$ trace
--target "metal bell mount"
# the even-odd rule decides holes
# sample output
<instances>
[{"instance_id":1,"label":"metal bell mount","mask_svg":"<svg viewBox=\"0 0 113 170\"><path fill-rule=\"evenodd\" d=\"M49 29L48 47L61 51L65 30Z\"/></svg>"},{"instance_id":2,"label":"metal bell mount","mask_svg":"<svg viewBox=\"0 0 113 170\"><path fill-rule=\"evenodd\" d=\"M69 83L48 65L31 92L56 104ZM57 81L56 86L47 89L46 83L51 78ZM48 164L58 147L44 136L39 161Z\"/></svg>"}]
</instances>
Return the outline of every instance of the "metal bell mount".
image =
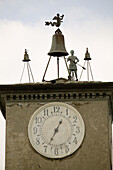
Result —
<instances>
[{"instance_id":1,"label":"metal bell mount","mask_svg":"<svg viewBox=\"0 0 113 170\"><path fill-rule=\"evenodd\" d=\"M55 57L57 57L57 68L58 80L59 78L59 59L60 57L64 57L64 59L67 69L69 75L69 72L65 56L69 55L68 54L68 52L66 50L65 46L65 42L64 37L60 29L58 28L55 32L55 33L52 37L52 43L50 51L48 53L49 57L50 56L44 73L42 81L45 81L45 79L44 79L50 62L52 56ZM48 25L59 27L61 24L61 22L64 22L62 20L64 16L65 15L60 16L58 13L57 16L56 16L52 19L57 21L55 22L45 22L45 25L49 26Z\"/></svg>"}]
</instances>

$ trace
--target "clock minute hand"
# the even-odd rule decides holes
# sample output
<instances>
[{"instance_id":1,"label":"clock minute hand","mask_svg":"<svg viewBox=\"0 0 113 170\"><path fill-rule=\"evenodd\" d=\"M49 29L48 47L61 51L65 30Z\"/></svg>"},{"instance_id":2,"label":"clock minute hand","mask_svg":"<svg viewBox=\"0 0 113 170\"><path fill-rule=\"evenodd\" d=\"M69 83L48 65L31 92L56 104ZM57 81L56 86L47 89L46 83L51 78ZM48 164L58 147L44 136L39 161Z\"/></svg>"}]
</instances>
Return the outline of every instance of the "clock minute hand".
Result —
<instances>
[{"instance_id":1,"label":"clock minute hand","mask_svg":"<svg viewBox=\"0 0 113 170\"><path fill-rule=\"evenodd\" d=\"M52 137L51 138L49 143L52 141L55 135L58 131L59 127L62 123L62 119L60 122L59 120L59 123L57 127L57 128L54 129L54 133Z\"/></svg>"},{"instance_id":2,"label":"clock minute hand","mask_svg":"<svg viewBox=\"0 0 113 170\"><path fill-rule=\"evenodd\" d=\"M62 123L62 119L60 122L59 120L59 126L58 124L57 128L54 129L55 135L58 131L59 127Z\"/></svg>"}]
</instances>

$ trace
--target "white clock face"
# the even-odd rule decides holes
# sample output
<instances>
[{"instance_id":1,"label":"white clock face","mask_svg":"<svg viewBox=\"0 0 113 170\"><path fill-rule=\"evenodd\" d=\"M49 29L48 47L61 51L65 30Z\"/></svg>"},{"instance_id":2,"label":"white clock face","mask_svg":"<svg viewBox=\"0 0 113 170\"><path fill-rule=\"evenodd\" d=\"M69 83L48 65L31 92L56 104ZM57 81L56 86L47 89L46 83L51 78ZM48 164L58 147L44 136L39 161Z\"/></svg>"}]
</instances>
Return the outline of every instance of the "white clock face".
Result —
<instances>
[{"instance_id":1,"label":"white clock face","mask_svg":"<svg viewBox=\"0 0 113 170\"><path fill-rule=\"evenodd\" d=\"M52 102L41 107L33 114L30 120L28 127L28 134L30 142L34 149L39 153L44 156L48 158L62 158L68 156L76 151L82 143L84 137L85 129L84 122L81 116L77 110L71 106L67 104L58 102Z\"/></svg>"}]
</instances>

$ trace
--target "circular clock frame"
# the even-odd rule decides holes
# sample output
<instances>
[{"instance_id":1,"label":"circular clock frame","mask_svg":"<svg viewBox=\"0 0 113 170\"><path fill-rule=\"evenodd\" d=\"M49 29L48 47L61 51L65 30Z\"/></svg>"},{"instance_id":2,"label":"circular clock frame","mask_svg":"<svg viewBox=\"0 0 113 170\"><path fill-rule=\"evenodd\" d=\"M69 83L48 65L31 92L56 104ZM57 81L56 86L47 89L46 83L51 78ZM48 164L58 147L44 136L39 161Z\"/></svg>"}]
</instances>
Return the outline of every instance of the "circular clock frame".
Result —
<instances>
[{"instance_id":1,"label":"circular clock frame","mask_svg":"<svg viewBox=\"0 0 113 170\"><path fill-rule=\"evenodd\" d=\"M48 158L53 158L57 159L59 158L63 158L72 154L80 147L83 141L85 133L85 125L82 117L78 111L75 108L68 104L59 102L52 102L47 104L46 104L41 107L35 111L30 120L28 126L28 136L31 144L34 149L40 154Z\"/></svg>"}]
</instances>

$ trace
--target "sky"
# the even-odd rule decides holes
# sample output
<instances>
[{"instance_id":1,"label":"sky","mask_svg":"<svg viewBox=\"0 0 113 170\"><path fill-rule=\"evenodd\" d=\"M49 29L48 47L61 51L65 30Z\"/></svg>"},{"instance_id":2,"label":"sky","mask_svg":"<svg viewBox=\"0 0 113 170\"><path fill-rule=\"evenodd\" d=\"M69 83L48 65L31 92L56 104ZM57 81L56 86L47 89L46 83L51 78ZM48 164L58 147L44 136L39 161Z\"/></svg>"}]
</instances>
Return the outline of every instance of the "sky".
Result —
<instances>
[{"instance_id":1,"label":"sky","mask_svg":"<svg viewBox=\"0 0 113 170\"><path fill-rule=\"evenodd\" d=\"M20 79L24 65L23 61L24 53L25 49L27 49L30 59L31 59L30 64L33 75L35 82L41 82L43 77L44 73L49 57L47 54L50 50L51 45L52 41L52 37L57 27L45 26L45 21L52 21L52 19L58 12L60 15L64 14L64 18L60 28L65 39L65 43L66 49L70 55L70 50L74 50L74 54L79 58L79 64L83 66L86 49L87 47L89 50L89 52L92 59L90 62L92 73L93 73L94 81L99 81L112 82L113 80L112 68L113 68L113 0L94 0L96 1L88 0L33 0L0 0L0 74L0 84L11 84L20 83ZM4 170L4 165L5 125L5 120L0 113L0 170ZM52 57L44 80L51 80L57 78L57 62L55 57ZM60 61L60 77L68 78L68 75L64 61L64 60L61 56ZM25 68L23 76L22 83L29 81L27 74L27 68ZM80 81L87 81L87 71L84 70ZM82 69L79 65L78 68L78 78L80 76Z\"/></svg>"}]
</instances>

